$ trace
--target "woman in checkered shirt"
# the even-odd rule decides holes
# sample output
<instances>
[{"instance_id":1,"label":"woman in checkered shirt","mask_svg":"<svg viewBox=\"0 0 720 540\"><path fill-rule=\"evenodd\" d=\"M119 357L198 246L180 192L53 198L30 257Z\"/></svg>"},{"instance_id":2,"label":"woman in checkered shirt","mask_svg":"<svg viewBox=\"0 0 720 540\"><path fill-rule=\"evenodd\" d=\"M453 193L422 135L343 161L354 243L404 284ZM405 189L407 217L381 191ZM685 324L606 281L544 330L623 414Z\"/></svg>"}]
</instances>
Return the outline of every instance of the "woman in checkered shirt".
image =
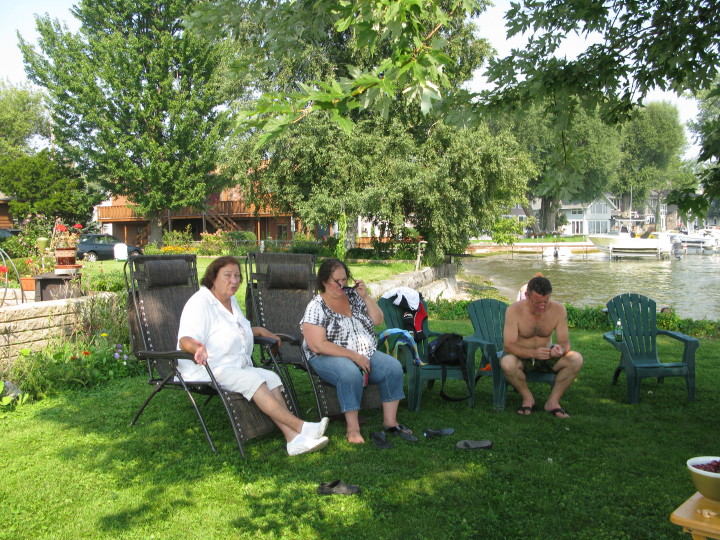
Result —
<instances>
[{"instance_id":1,"label":"woman in checkered shirt","mask_svg":"<svg viewBox=\"0 0 720 540\"><path fill-rule=\"evenodd\" d=\"M398 360L378 350L375 336L374 327L382 323L383 317L381 310L369 294L365 283L358 279L353 286L349 270L343 262L337 259L328 259L318 268L317 287L320 292L310 301L300 324L304 338L303 348L311 366L322 379L336 388L340 405L346 420L348 441L356 444L365 443L360 431L358 414L364 385L370 383L379 385L383 410L383 423L386 431L397 435L407 440L417 440L408 428L398 423L396 415L400 398L404 399L403 384L403 370Z\"/></svg>"}]
</instances>

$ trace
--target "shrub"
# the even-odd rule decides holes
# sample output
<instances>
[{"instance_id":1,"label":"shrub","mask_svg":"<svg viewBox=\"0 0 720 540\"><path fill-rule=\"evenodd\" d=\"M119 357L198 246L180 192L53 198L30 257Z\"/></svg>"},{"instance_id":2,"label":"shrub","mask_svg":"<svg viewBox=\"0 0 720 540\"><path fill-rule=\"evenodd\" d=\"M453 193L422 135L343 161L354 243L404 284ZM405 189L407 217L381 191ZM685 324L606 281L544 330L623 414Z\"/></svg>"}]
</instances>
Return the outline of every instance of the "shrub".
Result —
<instances>
[{"instance_id":1,"label":"shrub","mask_svg":"<svg viewBox=\"0 0 720 540\"><path fill-rule=\"evenodd\" d=\"M464 300L448 300L439 298L435 301L427 301L428 316L434 319L445 320L452 320L465 319L468 317L466 307L470 301Z\"/></svg>"},{"instance_id":2,"label":"shrub","mask_svg":"<svg viewBox=\"0 0 720 540\"><path fill-rule=\"evenodd\" d=\"M588 330L597 330L606 331L611 329L612 327L606 314L602 310L604 309L600 307L593 308L589 307L580 308L568 304L564 304L567 310L568 324L569 328L580 328Z\"/></svg>"},{"instance_id":3,"label":"shrub","mask_svg":"<svg viewBox=\"0 0 720 540\"><path fill-rule=\"evenodd\" d=\"M102 292L111 292L124 293L126 289L125 279L122 271L118 270L106 270L101 268L96 272L83 274L83 282L87 291Z\"/></svg>"},{"instance_id":4,"label":"shrub","mask_svg":"<svg viewBox=\"0 0 720 540\"><path fill-rule=\"evenodd\" d=\"M143 253L146 255L158 255L162 254L162 252L160 248L156 245L152 243L149 243L143 247Z\"/></svg>"},{"instance_id":5,"label":"shrub","mask_svg":"<svg viewBox=\"0 0 720 540\"><path fill-rule=\"evenodd\" d=\"M323 247L321 243L309 240L302 240L298 241L293 241L288 249L292 253L299 253L312 254L317 255L323 251Z\"/></svg>"},{"instance_id":6,"label":"shrub","mask_svg":"<svg viewBox=\"0 0 720 540\"><path fill-rule=\"evenodd\" d=\"M126 304L125 295L114 295L110 297L100 296L91 297L87 302L79 304L76 314L76 322L69 337L49 344L40 351L22 350L10 371L10 376L24 392L34 398L39 398L65 387L90 386L118 378L142 373L145 367L128 352L129 337L125 310Z\"/></svg>"},{"instance_id":7,"label":"shrub","mask_svg":"<svg viewBox=\"0 0 720 540\"><path fill-rule=\"evenodd\" d=\"M252 231L231 231L227 233L227 234L232 241L236 243L246 243L251 242L257 244L257 238L256 234Z\"/></svg>"},{"instance_id":8,"label":"shrub","mask_svg":"<svg viewBox=\"0 0 720 540\"><path fill-rule=\"evenodd\" d=\"M228 255L232 252L233 244L228 232L219 230L214 233L201 233L201 241L197 248L197 253L200 255L210 255L215 256Z\"/></svg>"},{"instance_id":9,"label":"shrub","mask_svg":"<svg viewBox=\"0 0 720 540\"><path fill-rule=\"evenodd\" d=\"M375 255L373 249L367 248L360 248L356 247L348 250L345 256L350 259L373 259Z\"/></svg>"}]
</instances>

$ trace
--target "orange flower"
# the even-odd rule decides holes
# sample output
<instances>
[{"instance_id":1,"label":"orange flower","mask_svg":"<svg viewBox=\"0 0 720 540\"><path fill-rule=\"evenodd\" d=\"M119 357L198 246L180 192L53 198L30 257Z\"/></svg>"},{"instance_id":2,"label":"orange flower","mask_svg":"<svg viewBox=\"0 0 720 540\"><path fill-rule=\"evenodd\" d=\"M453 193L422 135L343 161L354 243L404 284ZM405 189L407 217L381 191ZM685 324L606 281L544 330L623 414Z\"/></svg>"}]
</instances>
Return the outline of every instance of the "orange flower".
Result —
<instances>
[{"instance_id":1,"label":"orange flower","mask_svg":"<svg viewBox=\"0 0 720 540\"><path fill-rule=\"evenodd\" d=\"M6 274L8 273L8 269L7 266L3 265L0 265L0 274Z\"/></svg>"},{"instance_id":2,"label":"orange flower","mask_svg":"<svg viewBox=\"0 0 720 540\"><path fill-rule=\"evenodd\" d=\"M91 354L91 352L86 350L84 350L83 349L82 354L86 356L90 356Z\"/></svg>"}]
</instances>

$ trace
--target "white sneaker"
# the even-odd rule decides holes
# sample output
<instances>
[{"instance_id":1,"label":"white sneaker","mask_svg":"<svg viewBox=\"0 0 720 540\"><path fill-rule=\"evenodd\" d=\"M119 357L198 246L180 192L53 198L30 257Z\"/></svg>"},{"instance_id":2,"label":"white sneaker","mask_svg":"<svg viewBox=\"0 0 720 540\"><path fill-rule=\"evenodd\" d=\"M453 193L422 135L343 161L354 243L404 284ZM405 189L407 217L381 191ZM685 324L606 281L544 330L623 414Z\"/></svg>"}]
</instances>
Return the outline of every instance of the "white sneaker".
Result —
<instances>
[{"instance_id":1,"label":"white sneaker","mask_svg":"<svg viewBox=\"0 0 720 540\"><path fill-rule=\"evenodd\" d=\"M317 439L321 438L324 434L327 428L329 421L329 417L323 417L320 422L316 423L310 422L304 422L302 429L301 434L311 439Z\"/></svg>"},{"instance_id":2,"label":"white sneaker","mask_svg":"<svg viewBox=\"0 0 720 540\"><path fill-rule=\"evenodd\" d=\"M317 451L323 448L327 445L329 440L327 437L323 436L317 439L309 439L302 435L298 435L291 442L287 443L287 453L291 456Z\"/></svg>"}]
</instances>

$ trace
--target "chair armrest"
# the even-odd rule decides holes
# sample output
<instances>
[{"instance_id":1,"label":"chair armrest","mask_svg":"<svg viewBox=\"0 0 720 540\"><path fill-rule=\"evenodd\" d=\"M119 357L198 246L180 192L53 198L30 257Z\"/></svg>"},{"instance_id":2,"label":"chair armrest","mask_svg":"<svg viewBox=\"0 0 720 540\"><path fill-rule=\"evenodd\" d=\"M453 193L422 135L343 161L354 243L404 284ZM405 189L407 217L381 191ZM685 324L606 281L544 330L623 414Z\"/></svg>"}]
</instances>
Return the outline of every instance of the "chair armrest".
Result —
<instances>
[{"instance_id":1,"label":"chair armrest","mask_svg":"<svg viewBox=\"0 0 720 540\"><path fill-rule=\"evenodd\" d=\"M192 360L194 359L194 355L181 350L167 351L155 351L141 350L134 353L138 358L153 359L187 359Z\"/></svg>"},{"instance_id":2,"label":"chair armrest","mask_svg":"<svg viewBox=\"0 0 720 540\"><path fill-rule=\"evenodd\" d=\"M657 335L665 335L681 342L684 344L683 355L683 363L687 364L694 370L695 356L695 351L699 348L700 344L699 340L680 332L665 330L658 330Z\"/></svg>"},{"instance_id":3,"label":"chair armrest","mask_svg":"<svg viewBox=\"0 0 720 540\"><path fill-rule=\"evenodd\" d=\"M253 340L255 345L269 346L271 347L277 344L276 340L272 338L261 336L254 336Z\"/></svg>"},{"instance_id":4,"label":"chair armrest","mask_svg":"<svg viewBox=\"0 0 720 540\"><path fill-rule=\"evenodd\" d=\"M287 343L291 345L300 345L302 342L302 338L298 337L298 336L280 333L275 334L278 335L284 343Z\"/></svg>"},{"instance_id":5,"label":"chair armrest","mask_svg":"<svg viewBox=\"0 0 720 540\"><path fill-rule=\"evenodd\" d=\"M623 352L627 350L627 346L624 341L619 341L621 342L616 341L614 331L610 331L603 334L603 338L609 343L615 347L618 351Z\"/></svg>"},{"instance_id":6,"label":"chair armrest","mask_svg":"<svg viewBox=\"0 0 720 540\"><path fill-rule=\"evenodd\" d=\"M697 343L699 347L699 340L680 332L660 329L658 329L657 332L658 335L665 335L682 342L686 344L693 343Z\"/></svg>"}]
</instances>

